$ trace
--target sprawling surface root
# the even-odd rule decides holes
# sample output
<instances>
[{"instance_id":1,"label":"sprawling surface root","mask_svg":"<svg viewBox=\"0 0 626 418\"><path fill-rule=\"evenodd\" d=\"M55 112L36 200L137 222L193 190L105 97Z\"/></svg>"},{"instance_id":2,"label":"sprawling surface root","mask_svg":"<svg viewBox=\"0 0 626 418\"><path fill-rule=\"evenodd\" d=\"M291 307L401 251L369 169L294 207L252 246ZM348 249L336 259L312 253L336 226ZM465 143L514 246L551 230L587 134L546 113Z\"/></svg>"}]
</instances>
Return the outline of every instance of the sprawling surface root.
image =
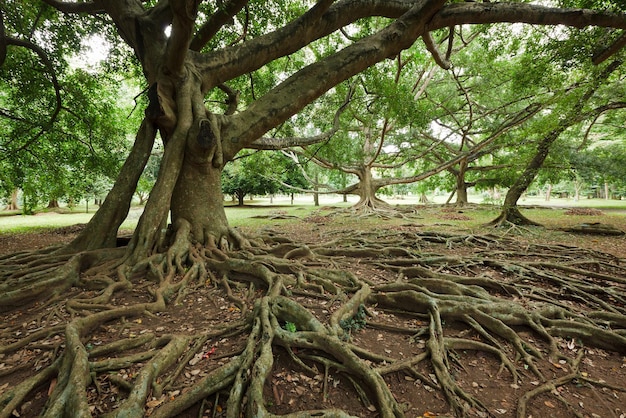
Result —
<instances>
[{"instance_id":1,"label":"sprawling surface root","mask_svg":"<svg viewBox=\"0 0 626 418\"><path fill-rule=\"evenodd\" d=\"M626 389L603 379L593 378L581 368L593 349L626 354L626 266L615 256L572 247L522 243L506 236L426 233L407 226L379 231L342 233L327 241L313 240L305 245L274 231L268 231L255 243L237 235L238 243L247 248L236 252L192 244L183 229L169 249L130 266L123 264L120 251L59 256L43 253L6 256L0 261L1 295L6 314L0 333L0 416L27 415L88 417L263 416L309 417L383 416L388 417L418 416L437 406L438 413L456 416L525 416L534 399L547 394L573 411L576 407L557 390L566 385L583 385L622 394ZM477 390L478 383L464 381L464 370L486 355L513 388L522 390L515 407L505 412ZM395 393L390 382L400 379L404 393ZM402 351L385 348L394 340L402 343ZM174 312L186 321L173 321Z\"/></svg>"}]
</instances>

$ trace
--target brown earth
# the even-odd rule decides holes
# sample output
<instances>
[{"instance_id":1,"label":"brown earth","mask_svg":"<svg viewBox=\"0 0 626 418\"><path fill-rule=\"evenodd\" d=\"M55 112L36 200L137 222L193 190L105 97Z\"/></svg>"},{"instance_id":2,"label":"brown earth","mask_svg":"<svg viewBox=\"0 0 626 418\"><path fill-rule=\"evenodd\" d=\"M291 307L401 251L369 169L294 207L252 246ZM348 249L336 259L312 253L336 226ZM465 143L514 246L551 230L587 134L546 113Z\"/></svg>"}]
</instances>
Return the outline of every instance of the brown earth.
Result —
<instances>
[{"instance_id":1,"label":"brown earth","mask_svg":"<svg viewBox=\"0 0 626 418\"><path fill-rule=\"evenodd\" d=\"M525 369L516 380L503 366L502 361L490 352L460 347L450 349L450 370L456 385L482 402L487 412L473 407L469 416L517 417L519 404L526 401L524 417L626 417L626 353L587 347L575 339L557 338L561 358L544 357L536 362L542 378ZM360 394L347 376L335 367L326 368L320 363L309 360L304 368L287 349L275 348L272 378L264 387L265 398L272 413L283 414L299 409L338 408L360 417L377 417L376 408L367 402L368 394ZM198 287L164 312L127 321L123 326L105 326L93 331L86 347L96 348L118 339L154 334L209 332L221 324L233 323L241 318L241 310L220 288L209 283ZM525 259L537 261L543 256L550 258L553 247L576 254L579 248L609 254L622 263L626 260L626 238L598 235L581 236L559 231L554 224L548 232L539 229L508 231L501 246L451 244L446 240L421 244L423 254L466 258L491 256L500 251L504 260L515 252L526 251ZM353 326L347 343L379 356L371 362L381 362L380 368L391 367L399 361L419 357L428 341L422 332L427 323L422 315L368 305L364 328ZM454 416L447 401L438 388L438 383L430 362L416 362L411 372L402 371L385 373L385 381L408 417L439 417ZM245 333L207 339L194 357L185 359L176 384L168 392L147 401L146 417L165 402L184 393L212 369L224 364L240 352L245 341ZM355 236L356 220L340 220L323 212L302 222L275 222L271 227L272 233L293 238L311 246L331 240ZM47 348L58 344L59 335L53 335L49 339L0 356L0 394L50 362L56 351ZM115 379L102 374L88 390L93 415L98 416L115 408L123 394L123 382L132 380L143 364L137 361L118 371ZM3 314L0 347L38 329L42 310L62 324L65 314L55 313L56 305L40 308L35 304ZM75 230L67 229L34 233L0 235L0 254L37 249L66 242L75 236ZM334 266L375 284L391 283L400 279L397 275L379 267L369 260L346 256L332 258ZM320 298L294 289L293 298L308 308L324 323L340 305L340 300ZM406 237L425 228L415 221L379 220L362 221L364 228L376 227ZM225 417L225 396L218 395L205 400L182 417ZM37 389L29 400L14 411L14 416L36 416L54 382ZM111 302L117 305L132 304L147 297L143 289L148 283L144 278L134 282L133 290L116 296ZM479 339L461 323L444 323L445 337ZM479 274L506 281L506 275L483 266L444 266L439 269L443 273L469 269L483 269ZM532 344L545 354L550 350L546 343L527 327L515 330L525 342ZM471 211L460 214L441 211L438 219L463 221L472 217ZM503 345L502 350L519 365L519 357L511 347ZM450 225L429 225L427 229L449 234ZM82 290L81 297L88 297L90 290ZM235 291L244 293L252 290L244 288Z\"/></svg>"}]
</instances>

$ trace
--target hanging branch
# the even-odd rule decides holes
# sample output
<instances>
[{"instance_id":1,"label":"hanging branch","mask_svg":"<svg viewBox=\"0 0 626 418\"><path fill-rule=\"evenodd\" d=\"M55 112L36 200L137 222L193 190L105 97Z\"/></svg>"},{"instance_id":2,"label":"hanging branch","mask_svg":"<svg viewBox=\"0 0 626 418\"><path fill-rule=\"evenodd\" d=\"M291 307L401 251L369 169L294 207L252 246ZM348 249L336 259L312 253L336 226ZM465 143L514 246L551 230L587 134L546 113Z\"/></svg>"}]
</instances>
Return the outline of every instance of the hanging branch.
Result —
<instances>
[{"instance_id":1,"label":"hanging branch","mask_svg":"<svg viewBox=\"0 0 626 418\"><path fill-rule=\"evenodd\" d=\"M598 65L606 60L626 46L626 33L625 31L613 44L599 52L593 55L592 60L593 65Z\"/></svg>"},{"instance_id":2,"label":"hanging branch","mask_svg":"<svg viewBox=\"0 0 626 418\"><path fill-rule=\"evenodd\" d=\"M422 36L426 47L433 57L436 63L443 69L447 70L451 68L451 64L448 59L449 49L445 58L441 53L435 43L430 32L425 32Z\"/></svg>"},{"instance_id":3,"label":"hanging branch","mask_svg":"<svg viewBox=\"0 0 626 418\"><path fill-rule=\"evenodd\" d=\"M239 103L240 95L240 90L235 90L223 83L219 85L218 84L218 88L227 94L228 98L226 104L227 102L228 107L224 115L231 115L235 113L237 109Z\"/></svg>"}]
</instances>

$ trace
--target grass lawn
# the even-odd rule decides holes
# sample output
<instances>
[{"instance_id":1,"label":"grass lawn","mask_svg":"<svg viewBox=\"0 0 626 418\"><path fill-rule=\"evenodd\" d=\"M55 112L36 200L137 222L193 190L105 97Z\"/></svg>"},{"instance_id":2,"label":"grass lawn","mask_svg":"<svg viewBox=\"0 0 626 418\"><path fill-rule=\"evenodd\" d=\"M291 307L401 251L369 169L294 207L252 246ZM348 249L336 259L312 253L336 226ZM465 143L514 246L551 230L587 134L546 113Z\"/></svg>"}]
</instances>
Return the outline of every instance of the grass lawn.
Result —
<instances>
[{"instance_id":1,"label":"grass lawn","mask_svg":"<svg viewBox=\"0 0 626 418\"><path fill-rule=\"evenodd\" d=\"M330 196L321 196L320 207L314 207L312 196L303 196L295 198L293 206L289 197L265 198L245 201L245 207L234 206L229 202L225 203L226 213L231 226L249 228L297 221L308 216L315 211L324 211L329 208L349 207L356 202L356 197L349 197L348 202L344 202L341 196L332 195ZM574 207L585 207L602 209L609 216L585 218L587 222L615 222L617 227L626 225L626 201L595 199L583 199L578 201L554 198L548 203L543 197L527 197L519 202L524 212L529 218L544 224L558 226L558 219L565 218L554 214L563 213L563 208ZM72 210L64 208L61 212L43 211L33 215L24 215L14 212L0 211L0 233L15 233L51 229L88 222L97 208L91 205L87 214L84 207L76 207ZM471 213L471 220L462 220L448 219L444 221L448 224L472 230L496 217L499 212L499 205L481 205L479 209L459 209L463 212ZM424 213L423 222L424 226L439 224L443 222L440 218L429 216L429 213L440 209L439 205L445 203L447 196L429 196L431 203L425 206L417 203L417 198L392 199L383 197L389 203L395 205L417 205L418 211ZM135 227L143 209L142 207L133 207L121 229L131 230ZM298 219L278 221L270 217L277 214L297 217ZM482 203L482 196L470 196L470 203ZM373 218L362 222L376 222Z\"/></svg>"}]
</instances>

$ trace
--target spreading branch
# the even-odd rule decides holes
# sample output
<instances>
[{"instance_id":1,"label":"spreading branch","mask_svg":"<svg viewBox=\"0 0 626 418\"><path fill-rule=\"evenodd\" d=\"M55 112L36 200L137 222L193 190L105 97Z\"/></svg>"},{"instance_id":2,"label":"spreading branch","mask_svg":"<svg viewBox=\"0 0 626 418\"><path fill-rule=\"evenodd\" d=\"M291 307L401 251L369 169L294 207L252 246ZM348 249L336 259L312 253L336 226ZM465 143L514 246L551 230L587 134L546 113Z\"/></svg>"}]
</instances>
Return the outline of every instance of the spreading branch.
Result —
<instances>
[{"instance_id":1,"label":"spreading branch","mask_svg":"<svg viewBox=\"0 0 626 418\"><path fill-rule=\"evenodd\" d=\"M197 32L194 37L190 45L190 49L193 51L200 51L219 31L222 27L232 22L234 16L248 4L250 0L230 0L219 6L217 10Z\"/></svg>"}]
</instances>

